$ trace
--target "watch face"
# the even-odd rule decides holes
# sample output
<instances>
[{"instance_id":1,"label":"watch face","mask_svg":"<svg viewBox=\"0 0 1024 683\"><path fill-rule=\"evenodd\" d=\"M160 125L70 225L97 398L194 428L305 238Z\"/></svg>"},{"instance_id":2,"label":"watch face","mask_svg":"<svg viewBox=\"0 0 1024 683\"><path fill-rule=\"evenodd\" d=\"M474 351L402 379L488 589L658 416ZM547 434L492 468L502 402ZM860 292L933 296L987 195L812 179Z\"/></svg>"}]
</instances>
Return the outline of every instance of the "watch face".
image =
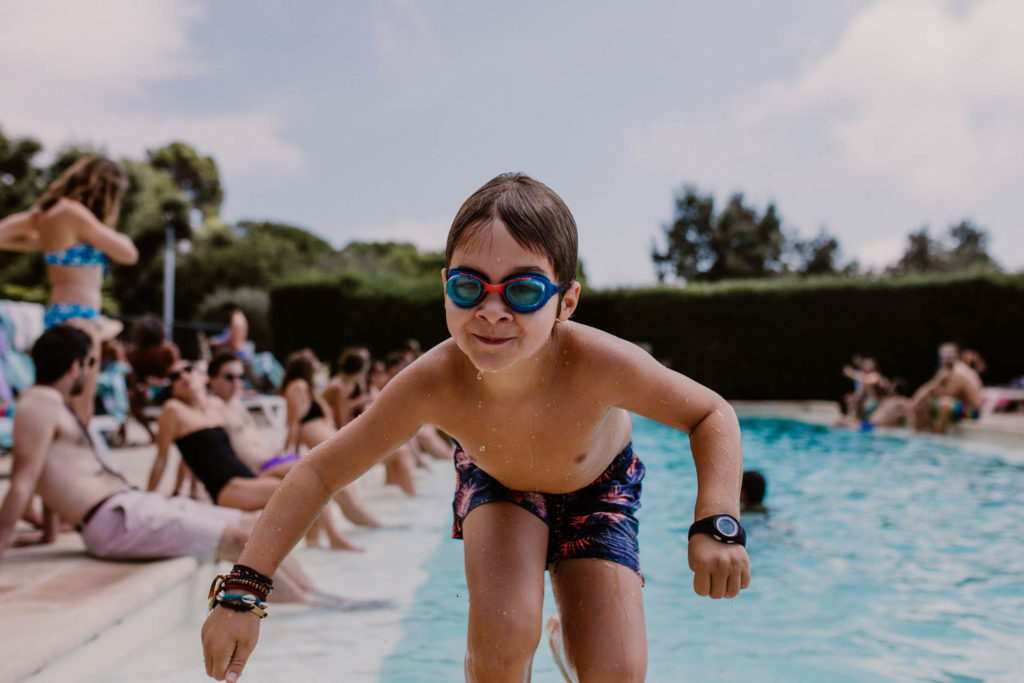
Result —
<instances>
[{"instance_id":1,"label":"watch face","mask_svg":"<svg viewBox=\"0 0 1024 683\"><path fill-rule=\"evenodd\" d=\"M737 522L730 517L724 516L719 516L714 521L715 529L725 537L730 538L737 535L739 528Z\"/></svg>"}]
</instances>

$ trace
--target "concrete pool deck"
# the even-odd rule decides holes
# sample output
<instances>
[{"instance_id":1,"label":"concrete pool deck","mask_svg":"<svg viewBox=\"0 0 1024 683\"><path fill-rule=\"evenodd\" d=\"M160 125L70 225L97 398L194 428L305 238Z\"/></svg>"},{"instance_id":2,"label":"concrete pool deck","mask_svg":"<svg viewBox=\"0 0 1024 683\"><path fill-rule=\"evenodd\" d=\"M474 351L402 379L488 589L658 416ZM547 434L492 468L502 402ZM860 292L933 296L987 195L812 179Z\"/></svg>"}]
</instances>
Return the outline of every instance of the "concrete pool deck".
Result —
<instances>
[{"instance_id":1,"label":"concrete pool deck","mask_svg":"<svg viewBox=\"0 0 1024 683\"><path fill-rule=\"evenodd\" d=\"M153 562L111 562L86 557L78 533L62 533L54 545L7 549L0 561L0 637L4 652L0 672L0 683L28 680L82 680L103 670L121 652L141 645L182 619L214 572L212 567L184 558ZM425 506L416 507L420 501L409 501L382 483L382 473L371 471L359 486L370 504L379 505L387 522L412 521L407 530L355 533L353 540L368 548L365 554L340 553L332 561L343 562L366 594L351 597L381 597L382 588L395 588L401 602L410 598L422 576L415 570L436 546L436 541L421 539L420 524L434 527L451 513L442 502L454 484L449 466L431 460L432 470L419 476ZM1024 451L1024 415L993 415L978 423L961 426L949 438L967 443L984 443ZM356 662L363 675L355 680L369 680L395 638L386 629L398 630L401 617L398 610L380 616L369 648L365 642L339 643L338 654ZM830 426L838 414L834 403L806 402L734 402L739 415L789 418ZM135 485L144 485L154 453L154 445L114 449L112 455L117 465ZM401 544L405 566L382 571L378 562L369 561L380 547ZM9 483L11 456L0 456L0 497L6 493ZM120 647L99 646L115 638ZM315 565L309 571L316 580Z\"/></svg>"}]
</instances>

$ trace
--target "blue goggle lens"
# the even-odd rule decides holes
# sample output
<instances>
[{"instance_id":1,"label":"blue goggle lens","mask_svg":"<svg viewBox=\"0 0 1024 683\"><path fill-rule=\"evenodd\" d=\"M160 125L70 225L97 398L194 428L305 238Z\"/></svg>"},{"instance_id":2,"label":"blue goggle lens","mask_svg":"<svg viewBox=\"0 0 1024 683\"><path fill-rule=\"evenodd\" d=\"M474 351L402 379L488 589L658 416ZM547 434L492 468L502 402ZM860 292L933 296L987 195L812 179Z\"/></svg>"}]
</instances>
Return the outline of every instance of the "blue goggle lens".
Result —
<instances>
[{"instance_id":1,"label":"blue goggle lens","mask_svg":"<svg viewBox=\"0 0 1024 683\"><path fill-rule=\"evenodd\" d=\"M517 276L497 285L488 284L476 275L458 271L451 271L446 286L447 296L458 306L467 308L477 305L489 291L499 291L508 306L518 312L532 312L544 306L553 294L559 292L559 287L551 282L545 277L538 275Z\"/></svg>"}]
</instances>

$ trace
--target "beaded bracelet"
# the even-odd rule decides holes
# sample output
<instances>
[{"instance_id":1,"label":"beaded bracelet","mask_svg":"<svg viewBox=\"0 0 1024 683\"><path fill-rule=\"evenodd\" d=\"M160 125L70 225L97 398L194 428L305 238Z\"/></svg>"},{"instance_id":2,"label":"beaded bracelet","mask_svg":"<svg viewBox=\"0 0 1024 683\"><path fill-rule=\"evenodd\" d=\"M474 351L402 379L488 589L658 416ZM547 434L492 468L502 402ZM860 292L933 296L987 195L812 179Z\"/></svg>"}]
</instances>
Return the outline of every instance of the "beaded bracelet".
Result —
<instances>
[{"instance_id":1,"label":"beaded bracelet","mask_svg":"<svg viewBox=\"0 0 1024 683\"><path fill-rule=\"evenodd\" d=\"M208 609L212 610L214 606L221 605L236 611L250 611L256 613L261 619L267 616L266 600L272 590L272 580L250 568L238 564L229 575L217 575L210 586Z\"/></svg>"},{"instance_id":2,"label":"beaded bracelet","mask_svg":"<svg viewBox=\"0 0 1024 683\"><path fill-rule=\"evenodd\" d=\"M251 611L257 614L261 619L267 616L267 606L265 602L250 594L241 594L227 593L222 590L217 593L216 598L216 604L225 606L236 611Z\"/></svg>"}]
</instances>

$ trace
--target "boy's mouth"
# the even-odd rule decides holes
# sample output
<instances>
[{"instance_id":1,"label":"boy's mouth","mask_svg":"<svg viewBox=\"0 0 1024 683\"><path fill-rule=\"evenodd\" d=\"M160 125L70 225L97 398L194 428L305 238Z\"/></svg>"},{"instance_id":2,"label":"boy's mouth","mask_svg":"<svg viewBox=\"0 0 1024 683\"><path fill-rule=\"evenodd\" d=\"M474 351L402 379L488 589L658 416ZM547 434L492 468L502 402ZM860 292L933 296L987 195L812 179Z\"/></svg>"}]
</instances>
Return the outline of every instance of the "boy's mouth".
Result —
<instances>
[{"instance_id":1,"label":"boy's mouth","mask_svg":"<svg viewBox=\"0 0 1024 683\"><path fill-rule=\"evenodd\" d=\"M490 345L499 345L511 340L511 338L496 337L474 334L473 336L478 340L485 344Z\"/></svg>"}]
</instances>

